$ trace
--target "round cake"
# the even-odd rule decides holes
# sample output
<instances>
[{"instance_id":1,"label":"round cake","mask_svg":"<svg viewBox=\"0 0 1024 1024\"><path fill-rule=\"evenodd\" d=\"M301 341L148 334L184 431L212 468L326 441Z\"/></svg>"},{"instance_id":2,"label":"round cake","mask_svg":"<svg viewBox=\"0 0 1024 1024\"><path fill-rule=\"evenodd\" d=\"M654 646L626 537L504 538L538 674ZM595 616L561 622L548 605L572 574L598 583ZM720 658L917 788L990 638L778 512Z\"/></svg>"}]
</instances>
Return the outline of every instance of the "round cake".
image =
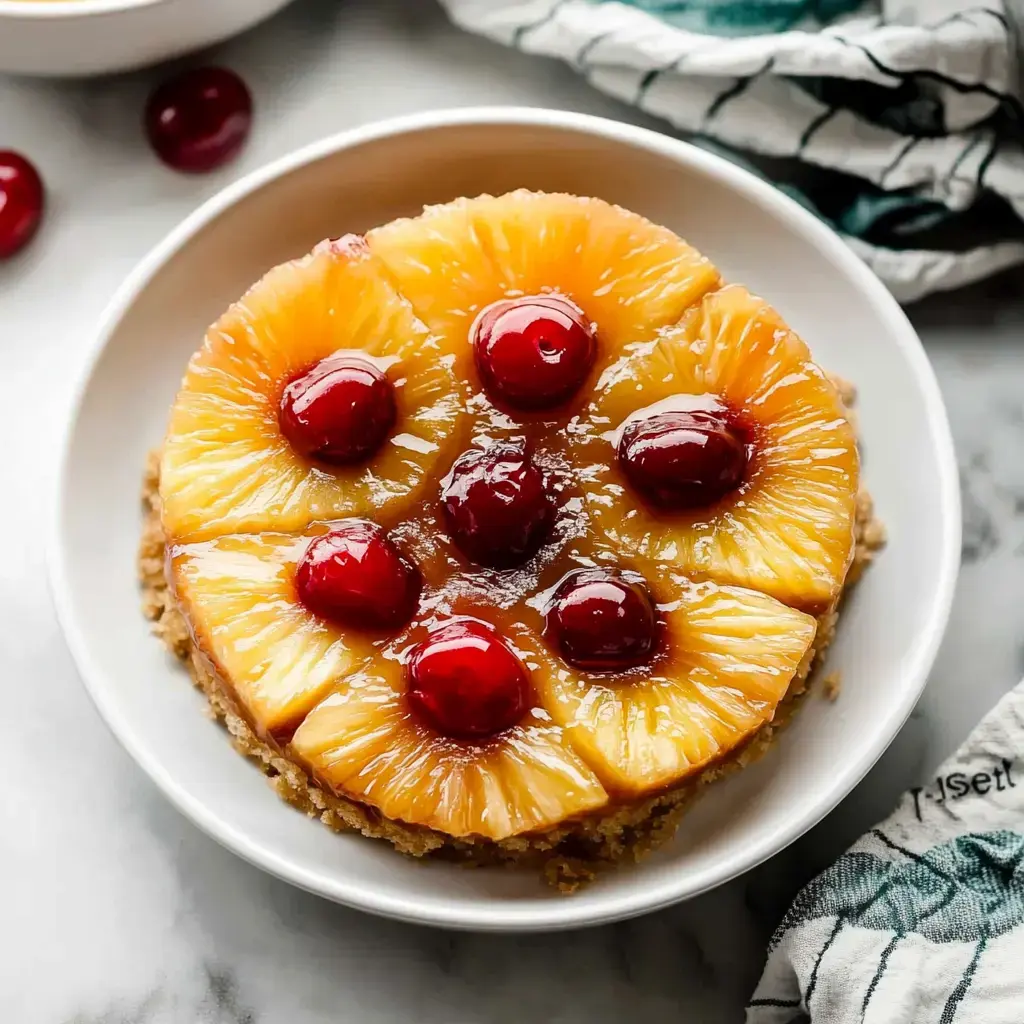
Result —
<instances>
[{"instance_id":1,"label":"round cake","mask_svg":"<svg viewBox=\"0 0 1024 1024\"><path fill-rule=\"evenodd\" d=\"M332 825L388 839L404 852L487 861L539 861L568 887L598 863L637 854L671 833L679 810L697 787L762 750L833 631L839 599L880 535L860 488L856 440L842 393L774 310L741 286L723 283L714 266L674 233L602 200L523 191L456 201L357 235L321 242L308 256L272 269L210 328L189 366L149 474L141 565L146 610L227 723L240 749L259 760L282 796Z\"/></svg>"}]
</instances>

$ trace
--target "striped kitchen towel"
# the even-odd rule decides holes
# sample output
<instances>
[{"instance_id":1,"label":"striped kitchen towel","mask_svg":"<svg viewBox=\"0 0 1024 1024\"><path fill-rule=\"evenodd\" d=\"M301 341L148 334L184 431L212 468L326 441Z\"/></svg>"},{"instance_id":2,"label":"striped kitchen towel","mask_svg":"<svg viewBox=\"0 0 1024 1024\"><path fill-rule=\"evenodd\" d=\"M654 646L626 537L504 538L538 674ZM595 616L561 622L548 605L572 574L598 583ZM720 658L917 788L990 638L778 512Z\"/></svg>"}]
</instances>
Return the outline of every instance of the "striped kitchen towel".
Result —
<instances>
[{"instance_id":1,"label":"striped kitchen towel","mask_svg":"<svg viewBox=\"0 0 1024 1024\"><path fill-rule=\"evenodd\" d=\"M747 1024L971 1024L1020 1024L1024 1019L1024 686L1023 682L988 715L930 783L907 792L897 810L801 892L772 940L766 968L747 1012Z\"/></svg>"},{"instance_id":2,"label":"striped kitchen towel","mask_svg":"<svg viewBox=\"0 0 1024 1024\"><path fill-rule=\"evenodd\" d=\"M1015 5L1023 0L805 0L441 0L455 22L521 50L566 60L597 87L668 121L694 138L765 174L832 224L903 301L964 284L1024 260L1024 109L1020 103Z\"/></svg>"}]
</instances>

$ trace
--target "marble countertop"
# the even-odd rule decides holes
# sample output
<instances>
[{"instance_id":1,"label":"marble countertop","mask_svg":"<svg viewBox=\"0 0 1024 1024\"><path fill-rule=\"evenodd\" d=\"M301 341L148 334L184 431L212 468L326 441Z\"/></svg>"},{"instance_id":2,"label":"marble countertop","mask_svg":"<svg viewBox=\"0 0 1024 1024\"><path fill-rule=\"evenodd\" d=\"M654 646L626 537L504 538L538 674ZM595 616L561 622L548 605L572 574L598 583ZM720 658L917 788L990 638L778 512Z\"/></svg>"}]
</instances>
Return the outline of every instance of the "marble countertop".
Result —
<instances>
[{"instance_id":1,"label":"marble countertop","mask_svg":"<svg viewBox=\"0 0 1024 1024\"><path fill-rule=\"evenodd\" d=\"M964 564L950 626L927 692L897 741L859 789L803 840L744 878L688 904L622 925L552 936L503 937L448 934L372 919L304 894L240 862L179 816L121 750L93 710L62 642L47 589L44 546L56 436L67 406L68 374L99 313L125 272L188 211L237 176L323 134L391 114L442 106L504 102L557 106L639 121L633 111L597 94L564 67L501 50L450 28L437 8L420 0L301 0L280 16L215 54L245 74L257 98L259 123L241 161L208 177L178 177L155 163L139 131L140 109L160 70L103 81L64 83L0 80L0 147L20 149L38 163L49 185L51 204L44 231L24 256L0 267L0 431L3 452L0 533L8 543L0 577L3 716L7 729L8 784L0 790L0 904L5 938L0 966L0 1016L14 1024L317 1024L321 1022L559 1022L696 1020L713 1024L736 1020L761 968L765 941L796 888L892 806L901 790L925 777L976 721L1024 672L1019 610L1024 604L1024 343L1024 276L1010 276L961 294L932 298L911 312L940 377L958 446L965 503Z\"/></svg>"}]
</instances>

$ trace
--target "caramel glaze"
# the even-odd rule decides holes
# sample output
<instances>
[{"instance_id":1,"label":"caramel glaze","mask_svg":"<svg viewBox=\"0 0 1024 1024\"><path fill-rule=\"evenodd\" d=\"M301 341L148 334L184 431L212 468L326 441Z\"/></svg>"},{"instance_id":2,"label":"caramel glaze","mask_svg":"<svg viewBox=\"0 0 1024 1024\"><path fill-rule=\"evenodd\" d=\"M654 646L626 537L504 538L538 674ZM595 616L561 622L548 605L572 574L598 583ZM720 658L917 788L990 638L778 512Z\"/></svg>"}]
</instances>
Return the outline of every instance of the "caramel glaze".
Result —
<instances>
[{"instance_id":1,"label":"caramel glaze","mask_svg":"<svg viewBox=\"0 0 1024 1024\"><path fill-rule=\"evenodd\" d=\"M433 629L461 615L493 623L531 672L541 668L529 645L545 646L552 657L559 657L545 639L545 610L561 579L573 569L610 566L645 580L659 617L658 638L649 662L618 672L588 673L602 684L629 685L631 680L671 675L671 648L663 616L669 608L666 584L674 569L667 564L652 575L650 566L617 549L596 533L586 509L581 482L586 467L573 461L583 452L599 454L607 463L614 463L622 425L594 422L587 414L596 372L574 398L555 409L532 413L502 408L484 393L474 368L466 370L470 379L463 439L426 489L410 514L374 517L386 529L401 554L421 570L423 586L414 618L406 627L392 633L363 631L383 657L403 664L412 648ZM455 458L467 449L524 440L544 473L557 510L549 537L537 553L518 568L490 569L470 562L446 533L441 506L440 483ZM289 741L301 722L300 717L268 733L249 713L188 623L194 644L208 669L249 727L276 751L290 758ZM716 396L681 396L651 405L651 411L687 408L725 409ZM464 748L467 757L482 744L501 741L503 733L481 740L460 740L439 736L437 741ZM729 412L730 420L746 430L750 475L757 471L756 435ZM636 794L618 794L609 786L610 807L636 802ZM305 533L312 537L329 531L338 520L313 523ZM169 570L175 547L167 549L167 580L173 589L173 575ZM678 517L681 525L695 520L692 511ZM722 756L732 758L743 748L743 743ZM670 791L688 780L683 778L663 788ZM641 417L648 410L640 410L626 419Z\"/></svg>"}]
</instances>

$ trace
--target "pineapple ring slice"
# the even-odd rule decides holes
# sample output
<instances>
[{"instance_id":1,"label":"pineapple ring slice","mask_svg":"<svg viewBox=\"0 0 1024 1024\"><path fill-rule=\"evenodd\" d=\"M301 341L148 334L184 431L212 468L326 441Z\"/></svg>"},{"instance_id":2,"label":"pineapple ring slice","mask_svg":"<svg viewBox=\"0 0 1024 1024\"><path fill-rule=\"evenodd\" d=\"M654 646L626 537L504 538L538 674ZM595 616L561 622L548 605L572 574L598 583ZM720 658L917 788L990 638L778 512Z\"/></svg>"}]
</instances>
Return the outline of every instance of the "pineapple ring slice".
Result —
<instances>
[{"instance_id":1,"label":"pineapple ring slice","mask_svg":"<svg viewBox=\"0 0 1024 1024\"><path fill-rule=\"evenodd\" d=\"M542 708L534 708L519 725L484 743L464 743L446 739L419 722L404 700L401 666L382 658L346 679L346 683L311 711L293 737L288 751L337 794L375 807L387 818L439 831L454 837L480 836L494 841L546 828L605 806L609 797L595 774L566 741L563 731Z\"/></svg>"},{"instance_id":2,"label":"pineapple ring slice","mask_svg":"<svg viewBox=\"0 0 1024 1024\"><path fill-rule=\"evenodd\" d=\"M189 622L196 645L209 661L261 736L287 734L341 678L365 662L372 654L371 643L357 634L348 634L310 614L299 602L294 590L294 571L310 539L284 534L243 534L168 548L168 578Z\"/></svg>"},{"instance_id":3,"label":"pineapple ring slice","mask_svg":"<svg viewBox=\"0 0 1024 1024\"><path fill-rule=\"evenodd\" d=\"M737 285L708 294L679 324L664 331L657 340L637 346L604 374L592 403L573 434L587 502L594 525L617 547L697 578L755 588L796 606L820 613L839 597L853 553L858 469L857 441L835 388L811 360L806 346L768 305ZM745 483L708 510L664 514L650 511L629 485L616 460L616 431L631 414L679 394L718 396L753 426L756 443Z\"/></svg>"},{"instance_id":4,"label":"pineapple ring slice","mask_svg":"<svg viewBox=\"0 0 1024 1024\"><path fill-rule=\"evenodd\" d=\"M591 380L627 343L651 337L657 328L676 322L686 309L719 283L719 273L708 260L668 229L599 199L520 190L496 197L485 195L432 207L416 218L395 220L366 234L369 247L387 266L400 292L409 299L418 316L443 339L444 350L456 356L459 375L465 380L474 375L468 335L475 316L487 305L505 298L556 291L570 297L598 327L598 357Z\"/></svg>"},{"instance_id":5,"label":"pineapple ring slice","mask_svg":"<svg viewBox=\"0 0 1024 1024\"><path fill-rule=\"evenodd\" d=\"M816 620L765 595L740 588L693 582L668 574L653 589L660 594L658 608L663 624L659 655L653 667L617 676L589 673L569 666L530 631L517 634L517 644L528 649L534 683L545 708L566 730L569 740L612 792L635 796L674 784L723 758L773 717L778 704L810 650L817 628Z\"/></svg>"},{"instance_id":6,"label":"pineapple ring slice","mask_svg":"<svg viewBox=\"0 0 1024 1024\"><path fill-rule=\"evenodd\" d=\"M458 442L463 412L462 388L454 376L451 360L388 282L385 271L359 238L352 236L320 245L307 257L274 268L208 330L203 346L193 358L172 411L162 456L160 486L165 531L171 538L197 540L228 533L268 530L299 531L315 521L371 513L382 519L398 517L441 472L440 466ZM298 455L279 430L277 405L287 382L325 357L347 350L357 350L380 358L395 389L398 419L395 431L375 457L356 466L320 468Z\"/></svg>"}]
</instances>

